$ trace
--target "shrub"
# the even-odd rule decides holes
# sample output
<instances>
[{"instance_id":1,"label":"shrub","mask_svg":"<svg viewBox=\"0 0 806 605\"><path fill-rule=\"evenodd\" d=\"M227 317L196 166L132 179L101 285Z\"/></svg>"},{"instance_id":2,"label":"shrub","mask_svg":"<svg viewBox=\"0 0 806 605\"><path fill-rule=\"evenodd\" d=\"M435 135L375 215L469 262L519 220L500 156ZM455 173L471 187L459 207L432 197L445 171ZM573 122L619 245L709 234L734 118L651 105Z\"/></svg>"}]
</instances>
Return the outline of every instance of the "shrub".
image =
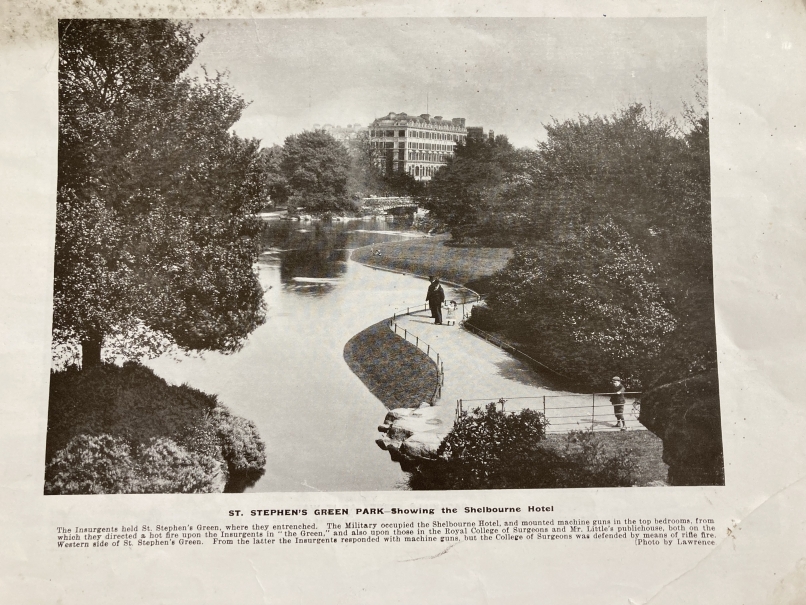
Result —
<instances>
[{"instance_id":1,"label":"shrub","mask_svg":"<svg viewBox=\"0 0 806 605\"><path fill-rule=\"evenodd\" d=\"M121 438L104 434L98 436L80 435L72 439L64 449L58 451L46 468L45 494L159 493L187 493L210 492L223 485L221 463L213 457L188 451L169 439L157 439L147 446L132 448Z\"/></svg>"},{"instance_id":2,"label":"shrub","mask_svg":"<svg viewBox=\"0 0 806 605\"><path fill-rule=\"evenodd\" d=\"M631 388L639 388L644 369L658 356L664 338L674 330L677 322L668 310L668 304L655 281L655 268L622 228L608 218L604 223L584 228L575 238L558 245L537 245L520 247L506 268L496 275L487 303L507 333L548 365L565 374L577 377L596 389L602 379L616 374L627 378Z\"/></svg>"},{"instance_id":3,"label":"shrub","mask_svg":"<svg viewBox=\"0 0 806 605\"><path fill-rule=\"evenodd\" d=\"M629 452L621 457L604 455L594 433L571 433L564 446L558 450L547 445L545 438L546 419L542 413L526 409L518 413L508 413L498 410L493 402L483 409L478 408L464 415L454 426L439 448L437 460L421 462L411 473L409 484L412 489L533 489L542 488L627 486L632 484L634 464Z\"/></svg>"},{"instance_id":4,"label":"shrub","mask_svg":"<svg viewBox=\"0 0 806 605\"><path fill-rule=\"evenodd\" d=\"M128 492L134 470L129 446L124 440L107 435L79 435L69 441L66 447L57 452L46 466L45 477L45 494L87 494L124 493Z\"/></svg>"},{"instance_id":5,"label":"shrub","mask_svg":"<svg viewBox=\"0 0 806 605\"><path fill-rule=\"evenodd\" d=\"M264 468L266 461L265 446L258 433L257 428L252 421L233 415L226 408L220 407L214 410L212 418L216 428L216 432L221 448L222 453L229 466L230 472L259 472Z\"/></svg>"},{"instance_id":6,"label":"shrub","mask_svg":"<svg viewBox=\"0 0 806 605\"><path fill-rule=\"evenodd\" d=\"M130 493L207 492L221 489L230 474L248 472L254 476L265 464L265 447L253 423L232 414L212 396L187 386L171 386L147 368L135 363L126 363L122 367L104 364L82 370L71 368L51 375L46 458L48 462L46 493Z\"/></svg>"}]
</instances>

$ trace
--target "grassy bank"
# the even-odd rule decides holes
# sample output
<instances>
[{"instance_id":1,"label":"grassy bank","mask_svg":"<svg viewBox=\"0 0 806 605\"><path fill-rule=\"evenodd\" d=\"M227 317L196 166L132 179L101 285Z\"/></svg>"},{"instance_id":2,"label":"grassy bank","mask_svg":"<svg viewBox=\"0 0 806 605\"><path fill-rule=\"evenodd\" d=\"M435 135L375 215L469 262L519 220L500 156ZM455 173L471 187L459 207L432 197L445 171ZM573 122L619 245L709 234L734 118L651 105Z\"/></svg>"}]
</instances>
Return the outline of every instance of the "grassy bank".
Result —
<instances>
[{"instance_id":1,"label":"grassy bank","mask_svg":"<svg viewBox=\"0 0 806 605\"><path fill-rule=\"evenodd\" d=\"M231 414L215 397L184 385L173 387L145 367L135 363L128 363L121 367L105 364L83 370L72 368L51 374L46 453L45 494L153 493L189 493L221 491L235 484L246 486L262 475L265 462L265 447L252 422Z\"/></svg>"},{"instance_id":2,"label":"grassy bank","mask_svg":"<svg viewBox=\"0 0 806 605\"><path fill-rule=\"evenodd\" d=\"M353 251L351 259L370 265L424 276L437 275L445 280L466 286L484 294L490 276L504 267L513 254L510 248L492 248L452 245L446 234L441 236L422 238L381 244L360 248ZM380 255L373 254L373 250L380 250Z\"/></svg>"},{"instance_id":3,"label":"grassy bank","mask_svg":"<svg viewBox=\"0 0 806 605\"><path fill-rule=\"evenodd\" d=\"M436 385L437 377L436 367L429 357L414 345L405 341L390 330L385 320L364 330L355 336L344 347L344 358L350 368L376 397L390 410L403 407L416 407L425 401L429 401Z\"/></svg>"},{"instance_id":4,"label":"grassy bank","mask_svg":"<svg viewBox=\"0 0 806 605\"><path fill-rule=\"evenodd\" d=\"M650 431L641 430L637 431L595 433L595 436L601 447L601 453L606 456L618 455L624 456L631 452L631 458L635 464L633 486L661 485L666 483L668 474L668 466L662 461L663 447L662 440ZM562 451L566 439L565 435L551 434L546 437L545 446L558 452Z\"/></svg>"}]
</instances>

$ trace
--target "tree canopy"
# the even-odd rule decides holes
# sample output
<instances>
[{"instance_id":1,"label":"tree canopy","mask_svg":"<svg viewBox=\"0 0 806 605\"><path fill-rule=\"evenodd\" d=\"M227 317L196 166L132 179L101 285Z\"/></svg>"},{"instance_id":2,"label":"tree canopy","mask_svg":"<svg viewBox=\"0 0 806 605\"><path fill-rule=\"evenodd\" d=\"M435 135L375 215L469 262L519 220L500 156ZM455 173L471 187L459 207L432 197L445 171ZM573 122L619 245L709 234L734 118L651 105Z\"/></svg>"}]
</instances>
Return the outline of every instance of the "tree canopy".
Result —
<instances>
[{"instance_id":1,"label":"tree canopy","mask_svg":"<svg viewBox=\"0 0 806 605\"><path fill-rule=\"evenodd\" d=\"M254 216L266 198L256 140L245 140L230 132L246 105L220 75L198 79L182 75L194 59L201 36L194 36L189 25L167 20L73 20L60 22L59 81L59 156L54 297L54 342L80 344L84 366L100 362L102 346L125 352L140 346L153 353L170 343L185 349L234 351L263 320L263 294L253 267L257 258L260 223Z\"/></svg>"},{"instance_id":2,"label":"tree canopy","mask_svg":"<svg viewBox=\"0 0 806 605\"><path fill-rule=\"evenodd\" d=\"M482 238L488 243L497 241L503 245L512 243L508 233L518 194L528 179L527 167L534 154L528 150L515 149L504 135L500 135L492 139L469 139L464 143L457 144L454 155L448 156L447 164L437 171L430 183L425 205L433 218L447 226L455 240L462 241Z\"/></svg>"},{"instance_id":3,"label":"tree canopy","mask_svg":"<svg viewBox=\"0 0 806 605\"><path fill-rule=\"evenodd\" d=\"M680 378L716 367L712 277L708 121L704 105L687 110L687 128L638 103L607 116L585 116L546 125L547 137L534 152L514 151L489 142L458 148L456 158L437 174L432 185L432 212L446 221L455 240L483 233L485 241L498 240L516 243L516 255L493 281L487 309L478 309L473 320L504 331L547 365L596 389L614 373L627 377L633 389Z\"/></svg>"},{"instance_id":4,"label":"tree canopy","mask_svg":"<svg viewBox=\"0 0 806 605\"><path fill-rule=\"evenodd\" d=\"M348 196L347 182L350 169L350 158L345 146L324 130L307 131L287 137L284 142L281 163L281 167L287 183L290 195L289 204L299 207L303 207L313 212L336 211L350 207Z\"/></svg>"}]
</instances>

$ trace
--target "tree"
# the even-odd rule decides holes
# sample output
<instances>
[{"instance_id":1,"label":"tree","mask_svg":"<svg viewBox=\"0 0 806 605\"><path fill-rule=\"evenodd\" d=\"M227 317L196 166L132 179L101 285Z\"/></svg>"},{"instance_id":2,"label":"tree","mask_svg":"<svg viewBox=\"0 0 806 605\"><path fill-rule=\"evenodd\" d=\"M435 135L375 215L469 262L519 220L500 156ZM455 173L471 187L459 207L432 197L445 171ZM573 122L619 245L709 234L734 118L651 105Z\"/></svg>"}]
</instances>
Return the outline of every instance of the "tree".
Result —
<instances>
[{"instance_id":1,"label":"tree","mask_svg":"<svg viewBox=\"0 0 806 605\"><path fill-rule=\"evenodd\" d=\"M59 157L54 295L54 344L80 343L84 367L99 363L103 348L118 343L119 352L135 354L138 347L153 354L170 344L185 349L235 351L263 320L263 293L253 267L259 253L257 238L262 225L254 215L263 203L257 140L244 140L229 132L246 105L220 75L199 80L181 75L194 59L201 37L193 36L189 25L165 20L77 20L60 22L59 125Z\"/></svg>"},{"instance_id":2,"label":"tree","mask_svg":"<svg viewBox=\"0 0 806 605\"><path fill-rule=\"evenodd\" d=\"M374 195L382 195L384 191L384 178L378 166L379 158L379 150L373 146L368 131L360 131L355 138L348 141L348 151L350 158L350 168L347 186L351 195L358 198Z\"/></svg>"},{"instance_id":3,"label":"tree","mask_svg":"<svg viewBox=\"0 0 806 605\"><path fill-rule=\"evenodd\" d=\"M290 193L289 203L316 212L337 211L351 207L348 198L347 182L350 169L350 158L346 148L331 135L323 130L315 130L289 136L284 141L281 165Z\"/></svg>"},{"instance_id":4,"label":"tree","mask_svg":"<svg viewBox=\"0 0 806 605\"><path fill-rule=\"evenodd\" d=\"M281 163L283 151L282 147L278 145L274 145L270 148L264 148L260 150L259 155L265 195L265 206L271 205L275 207L285 205L289 197L288 185L282 170Z\"/></svg>"},{"instance_id":5,"label":"tree","mask_svg":"<svg viewBox=\"0 0 806 605\"><path fill-rule=\"evenodd\" d=\"M511 243L508 231L512 223L508 214L514 209L510 202L517 204L517 194L528 181L526 169L533 154L527 150L516 150L505 136L500 135L492 139L468 139L465 144L457 144L454 155L449 157L446 165L441 168L431 180L425 205L433 218L441 222L449 229L454 240L459 241L486 237L505 245Z\"/></svg>"}]
</instances>

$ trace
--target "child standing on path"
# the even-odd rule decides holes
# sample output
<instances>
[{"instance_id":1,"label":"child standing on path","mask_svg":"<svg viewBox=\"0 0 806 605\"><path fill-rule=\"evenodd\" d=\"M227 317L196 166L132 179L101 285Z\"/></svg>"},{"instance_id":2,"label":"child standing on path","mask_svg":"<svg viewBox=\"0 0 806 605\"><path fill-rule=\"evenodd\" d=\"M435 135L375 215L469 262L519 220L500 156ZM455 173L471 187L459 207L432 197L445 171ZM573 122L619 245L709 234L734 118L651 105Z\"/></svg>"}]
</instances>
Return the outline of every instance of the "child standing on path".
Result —
<instances>
[{"instance_id":1,"label":"child standing on path","mask_svg":"<svg viewBox=\"0 0 806 605\"><path fill-rule=\"evenodd\" d=\"M626 430L626 426L624 418L624 406L626 401L624 395L626 389L621 382L620 376L614 376L611 381L615 392L611 396L610 401L614 409L614 414L617 420L616 424L616 428L621 427L622 432Z\"/></svg>"},{"instance_id":2,"label":"child standing on path","mask_svg":"<svg viewBox=\"0 0 806 605\"><path fill-rule=\"evenodd\" d=\"M456 324L456 315L457 305L456 301L452 300L446 305L446 324L450 326Z\"/></svg>"}]
</instances>

